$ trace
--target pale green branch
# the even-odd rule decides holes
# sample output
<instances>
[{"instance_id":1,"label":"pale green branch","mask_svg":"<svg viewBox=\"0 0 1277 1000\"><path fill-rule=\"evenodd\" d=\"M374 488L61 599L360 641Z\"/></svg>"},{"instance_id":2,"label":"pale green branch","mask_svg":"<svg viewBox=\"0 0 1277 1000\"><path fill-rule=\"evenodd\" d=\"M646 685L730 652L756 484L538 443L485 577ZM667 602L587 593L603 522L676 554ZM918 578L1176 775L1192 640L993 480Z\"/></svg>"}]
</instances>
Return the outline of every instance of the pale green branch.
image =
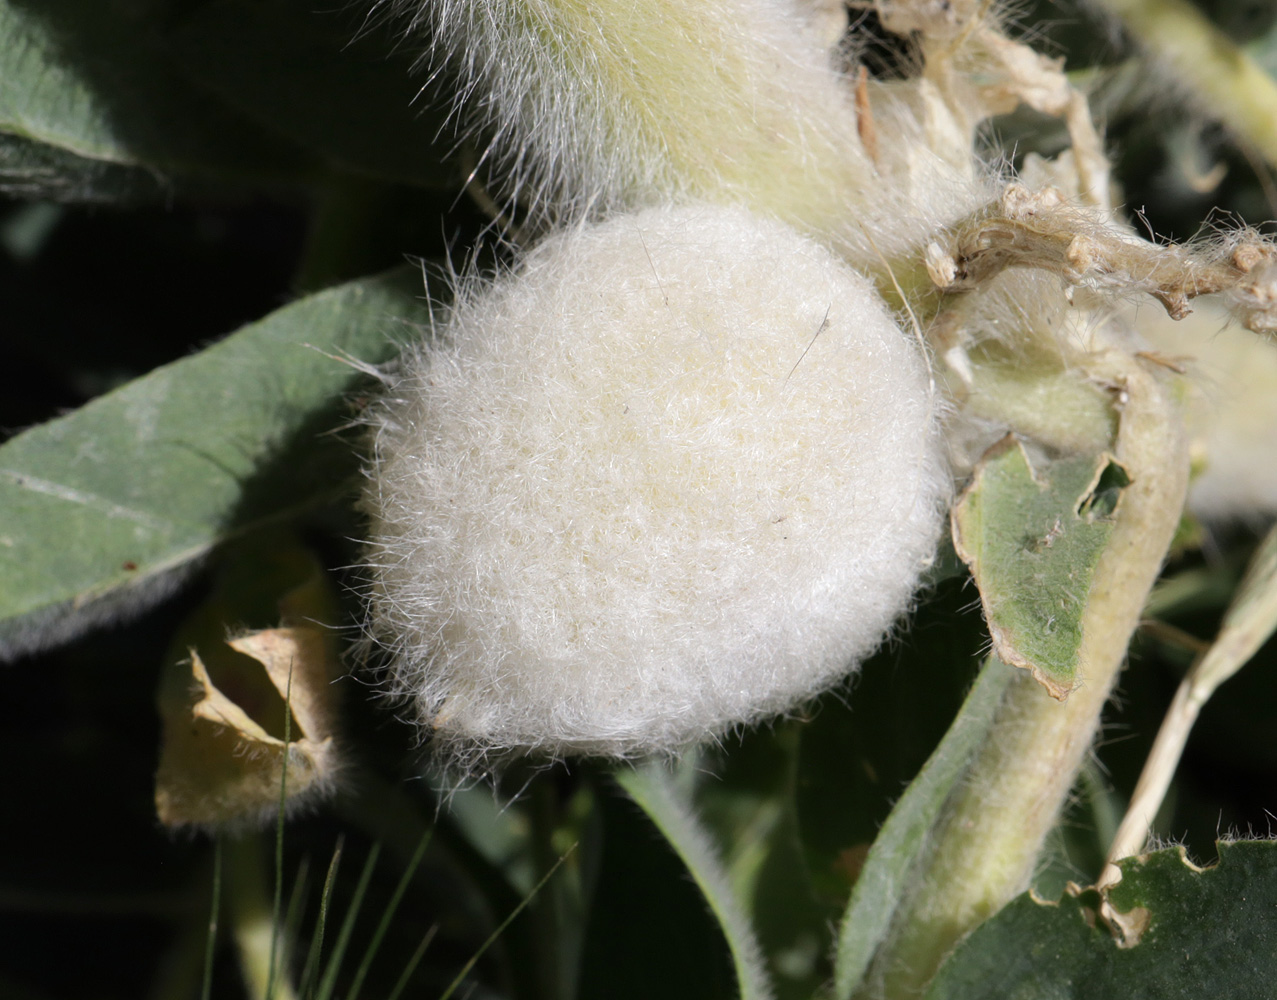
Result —
<instances>
[{"instance_id":1,"label":"pale green branch","mask_svg":"<svg viewBox=\"0 0 1277 1000\"><path fill-rule=\"evenodd\" d=\"M1209 110L1235 132L1238 138L1261 154L1270 164L1277 165L1277 82L1187 0L1094 0L1098 6L1118 16L1135 38L1152 54L1169 65L1178 81L1193 89Z\"/></svg>"}]
</instances>

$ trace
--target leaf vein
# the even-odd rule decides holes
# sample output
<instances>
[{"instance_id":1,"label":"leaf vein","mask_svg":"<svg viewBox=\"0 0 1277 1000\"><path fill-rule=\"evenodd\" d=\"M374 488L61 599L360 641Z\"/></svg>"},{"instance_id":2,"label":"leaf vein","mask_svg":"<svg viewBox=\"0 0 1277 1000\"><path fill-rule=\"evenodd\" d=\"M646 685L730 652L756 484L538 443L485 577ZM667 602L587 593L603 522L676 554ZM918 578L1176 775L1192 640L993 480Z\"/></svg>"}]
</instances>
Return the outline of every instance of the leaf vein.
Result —
<instances>
[{"instance_id":1,"label":"leaf vein","mask_svg":"<svg viewBox=\"0 0 1277 1000\"><path fill-rule=\"evenodd\" d=\"M92 492L10 469L0 469L0 477L7 479L20 488L88 507L98 508L107 516L125 519L156 531L170 531L176 526L173 521L155 516L151 513L122 505Z\"/></svg>"}]
</instances>

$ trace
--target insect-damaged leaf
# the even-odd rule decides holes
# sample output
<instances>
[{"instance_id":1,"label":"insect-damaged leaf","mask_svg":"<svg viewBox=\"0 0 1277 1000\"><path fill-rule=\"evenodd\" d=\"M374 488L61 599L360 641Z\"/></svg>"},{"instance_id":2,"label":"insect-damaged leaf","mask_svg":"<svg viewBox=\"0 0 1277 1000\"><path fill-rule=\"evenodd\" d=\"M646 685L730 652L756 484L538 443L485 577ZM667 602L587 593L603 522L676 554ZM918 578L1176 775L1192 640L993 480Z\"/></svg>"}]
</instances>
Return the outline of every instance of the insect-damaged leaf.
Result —
<instances>
[{"instance_id":1,"label":"insect-damaged leaf","mask_svg":"<svg viewBox=\"0 0 1277 1000\"><path fill-rule=\"evenodd\" d=\"M1044 904L1025 893L973 932L941 968L925 994L926 1000L1017 1000L1200 1000L1204 998L1256 998L1272 996L1277 952L1277 842L1219 844L1220 864L1202 871L1185 863L1181 849L1164 850L1122 862L1123 881L1107 894L1107 907L1095 891L1071 892L1055 904Z\"/></svg>"},{"instance_id":2,"label":"insect-damaged leaf","mask_svg":"<svg viewBox=\"0 0 1277 1000\"><path fill-rule=\"evenodd\" d=\"M953 512L954 548L971 569L979 590L996 653L1006 663L1029 669L1055 698L1066 698L1075 684L1084 613L1095 567L1112 531L1112 515L1128 478L1122 468L1108 453L1032 463L1020 441L1009 435L985 454Z\"/></svg>"},{"instance_id":3,"label":"insect-damaged leaf","mask_svg":"<svg viewBox=\"0 0 1277 1000\"><path fill-rule=\"evenodd\" d=\"M287 533L275 529L226 548L211 594L184 620L175 637L160 680L158 705L163 726L155 799L159 820L168 827L239 827L275 821L284 794L289 809L313 802L334 790L339 767L335 678L339 672L336 624L340 617L333 586L316 556ZM273 627L253 629L264 621Z\"/></svg>"}]
</instances>

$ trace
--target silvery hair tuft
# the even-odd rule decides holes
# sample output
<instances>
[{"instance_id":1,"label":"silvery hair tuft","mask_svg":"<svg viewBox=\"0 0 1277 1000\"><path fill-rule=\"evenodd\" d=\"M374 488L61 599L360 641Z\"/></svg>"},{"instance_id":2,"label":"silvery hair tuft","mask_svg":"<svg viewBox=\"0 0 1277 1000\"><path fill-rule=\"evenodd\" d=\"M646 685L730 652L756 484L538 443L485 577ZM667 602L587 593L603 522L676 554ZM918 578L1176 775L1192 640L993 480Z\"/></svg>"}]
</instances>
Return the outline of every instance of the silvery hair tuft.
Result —
<instances>
[{"instance_id":1,"label":"silvery hair tuft","mask_svg":"<svg viewBox=\"0 0 1277 1000\"><path fill-rule=\"evenodd\" d=\"M871 284L825 248L781 224L733 207L660 207L570 228L542 242L511 274L463 287L438 338L411 351L372 418L374 443L364 503L370 515L370 633L389 650L391 688L410 700L445 754L464 763L510 750L624 756L671 751L788 710L836 683L877 646L909 604L937 541L950 483L927 362L914 339L899 327Z\"/></svg>"}]
</instances>

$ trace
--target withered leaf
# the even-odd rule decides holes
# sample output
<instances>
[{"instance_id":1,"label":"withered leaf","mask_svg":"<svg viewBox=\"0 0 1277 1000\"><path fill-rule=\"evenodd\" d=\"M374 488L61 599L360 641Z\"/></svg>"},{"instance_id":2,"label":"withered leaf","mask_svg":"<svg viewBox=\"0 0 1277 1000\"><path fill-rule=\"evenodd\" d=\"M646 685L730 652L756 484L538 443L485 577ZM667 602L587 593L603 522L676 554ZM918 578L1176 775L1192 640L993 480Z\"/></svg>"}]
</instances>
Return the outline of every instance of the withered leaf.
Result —
<instances>
[{"instance_id":1,"label":"withered leaf","mask_svg":"<svg viewBox=\"0 0 1277 1000\"><path fill-rule=\"evenodd\" d=\"M1112 532L1112 512L1128 479L1122 467L1107 453L1032 463L1019 439L1009 435L986 452L952 514L954 547L975 577L996 654L1006 663L1030 670L1054 698L1065 699L1076 683L1084 614L1095 568Z\"/></svg>"},{"instance_id":2,"label":"withered leaf","mask_svg":"<svg viewBox=\"0 0 1277 1000\"><path fill-rule=\"evenodd\" d=\"M160 820L167 826L221 827L270 822L278 812L282 786L289 810L320 799L335 786L338 765L333 736L335 709L332 685L336 661L331 635L321 627L301 626L252 632L208 652L209 664L192 648L190 660L172 665L161 687L160 708L163 724L161 755L156 782L156 806ZM291 711L287 744L284 739L284 705Z\"/></svg>"}]
</instances>

